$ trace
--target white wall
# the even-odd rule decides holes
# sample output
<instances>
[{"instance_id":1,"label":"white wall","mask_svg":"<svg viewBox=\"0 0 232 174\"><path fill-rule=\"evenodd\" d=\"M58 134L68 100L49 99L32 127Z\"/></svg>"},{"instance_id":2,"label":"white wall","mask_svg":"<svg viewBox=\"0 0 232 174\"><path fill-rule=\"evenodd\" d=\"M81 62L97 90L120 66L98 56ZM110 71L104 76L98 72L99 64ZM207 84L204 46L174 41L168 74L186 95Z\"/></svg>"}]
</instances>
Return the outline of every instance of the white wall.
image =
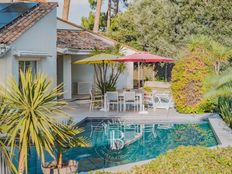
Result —
<instances>
[{"instance_id":1,"label":"white wall","mask_svg":"<svg viewBox=\"0 0 232 174\"><path fill-rule=\"evenodd\" d=\"M94 67L93 65L83 64L72 64L72 83L84 82L88 82L92 87L94 84ZM73 62L77 60L80 60L89 56L73 56L72 59Z\"/></svg>"},{"instance_id":2,"label":"white wall","mask_svg":"<svg viewBox=\"0 0 232 174\"><path fill-rule=\"evenodd\" d=\"M133 84L133 78L134 64L130 62L126 63L126 69L122 75L120 75L120 76L117 83L117 87L118 89L127 88L132 89L134 85ZM137 51L127 47L124 47L119 51L126 56L126 55L130 55L136 53Z\"/></svg>"},{"instance_id":3,"label":"white wall","mask_svg":"<svg viewBox=\"0 0 232 174\"><path fill-rule=\"evenodd\" d=\"M71 62L71 56L69 55L64 55L63 58L63 75L64 95L64 99L71 99L72 97L72 85L71 81L72 81Z\"/></svg>"},{"instance_id":4,"label":"white wall","mask_svg":"<svg viewBox=\"0 0 232 174\"><path fill-rule=\"evenodd\" d=\"M48 14L39 21L27 31L21 35L18 39L11 44L11 49L7 55L0 59L0 83L4 83L9 76L12 75L18 80L18 57L13 56L14 52L20 51L41 52L46 53L50 56L41 58L38 64L38 71L47 74L48 78L54 82L54 87L56 84L56 38L57 40L56 31L56 9ZM29 58L31 57L26 57Z\"/></svg>"}]
</instances>

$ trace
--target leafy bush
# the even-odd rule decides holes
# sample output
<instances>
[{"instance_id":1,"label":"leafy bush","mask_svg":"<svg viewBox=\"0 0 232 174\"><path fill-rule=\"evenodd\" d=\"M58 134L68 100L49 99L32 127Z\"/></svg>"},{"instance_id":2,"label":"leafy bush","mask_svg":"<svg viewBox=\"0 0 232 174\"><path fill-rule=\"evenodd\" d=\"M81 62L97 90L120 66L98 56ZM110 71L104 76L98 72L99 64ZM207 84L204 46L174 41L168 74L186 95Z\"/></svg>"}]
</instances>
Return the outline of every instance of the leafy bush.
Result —
<instances>
[{"instance_id":1,"label":"leafy bush","mask_svg":"<svg viewBox=\"0 0 232 174\"><path fill-rule=\"evenodd\" d=\"M167 153L162 155L158 157L154 160L149 163L142 166L137 166L126 174L181 174L185 173L192 174L216 174L223 173L228 174L232 173L232 148L223 148L211 149L203 147L181 146L173 150L168 151ZM107 172L99 172L96 174L110 174Z\"/></svg>"},{"instance_id":2,"label":"leafy bush","mask_svg":"<svg viewBox=\"0 0 232 174\"><path fill-rule=\"evenodd\" d=\"M173 69L172 74L172 86L171 86L176 107L179 112L186 113L202 113L211 109L212 104L207 100L203 97L204 94L207 89L208 88L204 82L204 81L211 70L209 65L198 55L193 53L190 53L190 54L181 59L177 61Z\"/></svg>"},{"instance_id":3,"label":"leafy bush","mask_svg":"<svg viewBox=\"0 0 232 174\"><path fill-rule=\"evenodd\" d=\"M218 106L219 112L221 116L227 124L229 126L232 128L232 98L230 97L219 97L218 102Z\"/></svg>"},{"instance_id":4,"label":"leafy bush","mask_svg":"<svg viewBox=\"0 0 232 174\"><path fill-rule=\"evenodd\" d=\"M174 150L169 151L165 154L160 156L155 160L141 167L137 167L130 173L135 174L172 174L181 174L185 173L192 174L205 174L232 173L232 148L226 148L210 149L202 147L187 147L181 146Z\"/></svg>"}]
</instances>

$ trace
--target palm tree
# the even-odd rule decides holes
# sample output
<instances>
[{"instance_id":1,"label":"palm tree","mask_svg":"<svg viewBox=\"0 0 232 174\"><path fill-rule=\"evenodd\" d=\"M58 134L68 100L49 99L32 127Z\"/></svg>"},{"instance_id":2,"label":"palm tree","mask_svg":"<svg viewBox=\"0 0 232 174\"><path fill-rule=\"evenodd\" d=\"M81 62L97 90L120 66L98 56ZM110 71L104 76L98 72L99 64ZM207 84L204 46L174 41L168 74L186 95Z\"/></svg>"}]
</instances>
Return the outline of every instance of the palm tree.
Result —
<instances>
[{"instance_id":1,"label":"palm tree","mask_svg":"<svg viewBox=\"0 0 232 174\"><path fill-rule=\"evenodd\" d=\"M72 0L64 0L63 10L62 17L64 20L68 20L69 16L70 2Z\"/></svg>"},{"instance_id":2,"label":"palm tree","mask_svg":"<svg viewBox=\"0 0 232 174\"><path fill-rule=\"evenodd\" d=\"M97 33L99 29L100 18L101 12L102 0L97 0L96 13L95 14L94 25L93 32Z\"/></svg>"},{"instance_id":3,"label":"palm tree","mask_svg":"<svg viewBox=\"0 0 232 174\"><path fill-rule=\"evenodd\" d=\"M188 49L190 52L194 52L201 55L203 58L212 63L212 66L213 64L215 74L219 75L221 70L221 66L222 64L227 62L232 55L232 49L230 48L228 48L218 42L215 41L211 38L206 36L202 36L193 36L190 40L189 44L188 45Z\"/></svg>"},{"instance_id":4,"label":"palm tree","mask_svg":"<svg viewBox=\"0 0 232 174\"><path fill-rule=\"evenodd\" d=\"M210 84L212 87L205 95L206 98L215 99L217 100L218 111L226 123L232 128L232 74L232 69L228 69L220 74L221 75L213 75L209 80Z\"/></svg>"},{"instance_id":5,"label":"palm tree","mask_svg":"<svg viewBox=\"0 0 232 174\"><path fill-rule=\"evenodd\" d=\"M108 5L107 18L107 30L109 31L110 30L111 22L111 0L108 0Z\"/></svg>"},{"instance_id":6,"label":"palm tree","mask_svg":"<svg viewBox=\"0 0 232 174\"><path fill-rule=\"evenodd\" d=\"M209 48L211 55L211 59L213 60L214 64L214 70L217 75L219 75L221 70L221 66L223 62L224 64L232 55L232 49L230 48L228 48L219 43L215 41L211 41L210 48Z\"/></svg>"},{"instance_id":7,"label":"palm tree","mask_svg":"<svg viewBox=\"0 0 232 174\"><path fill-rule=\"evenodd\" d=\"M10 148L10 155L14 154L16 146L19 155L18 164L18 173L23 174L25 170L27 174L28 162L28 152L31 146L34 145L37 153L40 158L44 163L44 152L47 151L54 159L54 150L55 140L54 131L59 137L59 139L63 139L64 141L70 137L70 135L66 133L61 122L57 118L58 114L63 114L62 109L66 103L62 101L57 101L57 98L62 95L61 89L62 87L61 85L52 89L52 82L47 80L46 76L39 73L37 77L33 77L29 69L26 73L20 72L20 86L13 77L8 82L5 86L0 86L0 96L2 99L2 103L0 110L2 111L0 123L6 125L6 132L8 136L7 139L7 144Z\"/></svg>"},{"instance_id":8,"label":"palm tree","mask_svg":"<svg viewBox=\"0 0 232 174\"><path fill-rule=\"evenodd\" d=\"M232 69L229 69L223 72L219 75L212 75L209 79L208 81L212 87L208 92L206 95L206 97L216 97L221 96L228 97L232 97Z\"/></svg>"}]
</instances>

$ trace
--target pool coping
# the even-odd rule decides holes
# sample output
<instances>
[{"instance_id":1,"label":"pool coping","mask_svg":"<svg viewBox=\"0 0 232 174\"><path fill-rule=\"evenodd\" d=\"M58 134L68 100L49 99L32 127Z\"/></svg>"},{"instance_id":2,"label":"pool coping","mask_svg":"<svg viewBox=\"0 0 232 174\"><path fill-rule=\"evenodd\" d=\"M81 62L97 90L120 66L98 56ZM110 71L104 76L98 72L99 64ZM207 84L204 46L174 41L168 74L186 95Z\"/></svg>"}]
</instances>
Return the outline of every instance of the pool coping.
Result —
<instances>
[{"instance_id":1,"label":"pool coping","mask_svg":"<svg viewBox=\"0 0 232 174\"><path fill-rule=\"evenodd\" d=\"M80 123L88 119L122 119L130 121L148 121L160 122L165 123L170 122L187 122L191 121L195 122L196 121L200 121L206 119L208 119L210 125L214 133L216 139L218 143L218 145L213 147L213 148L218 147L226 147L231 146L232 148L232 129L228 127L221 117L218 114L214 113L209 113L200 115L195 115L190 119L171 119L173 118L165 119L156 119L144 116L143 118L138 120L138 118L130 117L131 116L123 117L118 116L110 117L88 117L88 116L79 121L79 123ZM101 171L114 172L130 171L133 167L142 165L148 163L156 158L152 158L154 159L145 160L132 163L125 164L107 168L99 169L91 171L92 172Z\"/></svg>"}]
</instances>

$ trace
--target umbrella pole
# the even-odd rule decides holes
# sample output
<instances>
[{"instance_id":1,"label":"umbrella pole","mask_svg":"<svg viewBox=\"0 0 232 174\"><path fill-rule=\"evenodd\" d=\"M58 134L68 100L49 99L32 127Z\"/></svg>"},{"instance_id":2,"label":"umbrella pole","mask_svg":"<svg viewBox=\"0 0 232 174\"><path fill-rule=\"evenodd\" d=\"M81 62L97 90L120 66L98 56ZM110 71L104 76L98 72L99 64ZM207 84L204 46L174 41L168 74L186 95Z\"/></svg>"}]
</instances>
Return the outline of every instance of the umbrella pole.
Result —
<instances>
[{"instance_id":1,"label":"umbrella pole","mask_svg":"<svg viewBox=\"0 0 232 174\"><path fill-rule=\"evenodd\" d=\"M141 72L142 76L141 74L142 80L142 89L144 86L144 74L143 61L141 64Z\"/></svg>"},{"instance_id":2,"label":"umbrella pole","mask_svg":"<svg viewBox=\"0 0 232 174\"><path fill-rule=\"evenodd\" d=\"M138 88L140 88L140 62L138 62Z\"/></svg>"},{"instance_id":3,"label":"umbrella pole","mask_svg":"<svg viewBox=\"0 0 232 174\"><path fill-rule=\"evenodd\" d=\"M167 63L165 63L165 80L167 83Z\"/></svg>"}]
</instances>

